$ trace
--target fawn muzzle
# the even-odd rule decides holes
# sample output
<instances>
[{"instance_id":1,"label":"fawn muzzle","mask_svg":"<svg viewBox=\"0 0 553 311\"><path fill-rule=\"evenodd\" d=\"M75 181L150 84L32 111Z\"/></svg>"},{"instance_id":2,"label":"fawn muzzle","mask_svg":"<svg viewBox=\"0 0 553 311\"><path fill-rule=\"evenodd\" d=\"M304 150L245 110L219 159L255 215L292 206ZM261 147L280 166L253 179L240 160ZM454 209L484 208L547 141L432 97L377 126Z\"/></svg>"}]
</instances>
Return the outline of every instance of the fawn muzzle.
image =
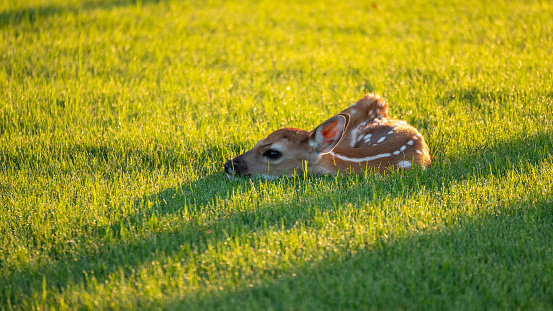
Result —
<instances>
[{"instance_id":1,"label":"fawn muzzle","mask_svg":"<svg viewBox=\"0 0 553 311\"><path fill-rule=\"evenodd\" d=\"M224 165L224 171L229 175L243 175L247 170L247 166L245 162L238 157L235 158L227 161Z\"/></svg>"}]
</instances>

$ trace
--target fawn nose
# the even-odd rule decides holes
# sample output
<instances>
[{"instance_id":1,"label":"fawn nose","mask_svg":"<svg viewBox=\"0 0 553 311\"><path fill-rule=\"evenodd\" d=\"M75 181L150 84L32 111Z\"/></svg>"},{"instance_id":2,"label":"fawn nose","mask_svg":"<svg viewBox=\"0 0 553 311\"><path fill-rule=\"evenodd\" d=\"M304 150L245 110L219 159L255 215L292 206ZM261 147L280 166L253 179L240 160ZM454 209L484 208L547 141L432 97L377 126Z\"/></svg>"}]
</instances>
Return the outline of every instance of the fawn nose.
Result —
<instances>
[{"instance_id":1,"label":"fawn nose","mask_svg":"<svg viewBox=\"0 0 553 311\"><path fill-rule=\"evenodd\" d=\"M225 173L226 173L230 174L232 171L232 166L233 168L232 161L233 160L228 160L224 165L224 169Z\"/></svg>"},{"instance_id":2,"label":"fawn nose","mask_svg":"<svg viewBox=\"0 0 553 311\"><path fill-rule=\"evenodd\" d=\"M241 160L238 158L233 158L235 159L228 160L224 165L224 169L225 173L230 174L232 174L241 175L247 168L246 164Z\"/></svg>"}]
</instances>

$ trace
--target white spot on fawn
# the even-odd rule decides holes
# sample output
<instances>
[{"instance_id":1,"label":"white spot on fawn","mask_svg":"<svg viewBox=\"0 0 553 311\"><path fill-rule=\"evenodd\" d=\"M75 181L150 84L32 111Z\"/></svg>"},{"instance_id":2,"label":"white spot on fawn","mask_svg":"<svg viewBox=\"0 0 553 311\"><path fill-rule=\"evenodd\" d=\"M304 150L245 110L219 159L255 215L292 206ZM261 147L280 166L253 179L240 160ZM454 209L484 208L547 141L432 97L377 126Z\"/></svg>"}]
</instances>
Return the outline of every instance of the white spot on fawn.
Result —
<instances>
[{"instance_id":1,"label":"white spot on fawn","mask_svg":"<svg viewBox=\"0 0 553 311\"><path fill-rule=\"evenodd\" d=\"M367 143L370 141L372 134L367 134L364 138L364 142Z\"/></svg>"},{"instance_id":2,"label":"white spot on fawn","mask_svg":"<svg viewBox=\"0 0 553 311\"><path fill-rule=\"evenodd\" d=\"M397 155L401 152L400 151L396 151L392 154Z\"/></svg>"},{"instance_id":3,"label":"white spot on fawn","mask_svg":"<svg viewBox=\"0 0 553 311\"><path fill-rule=\"evenodd\" d=\"M406 145L403 145L400 149L401 152L405 150L406 149Z\"/></svg>"},{"instance_id":4,"label":"white spot on fawn","mask_svg":"<svg viewBox=\"0 0 553 311\"><path fill-rule=\"evenodd\" d=\"M411 140L406 143L409 145L413 145L414 144L413 140Z\"/></svg>"},{"instance_id":5,"label":"white spot on fawn","mask_svg":"<svg viewBox=\"0 0 553 311\"><path fill-rule=\"evenodd\" d=\"M357 128L353 130L352 129L351 136L351 147L354 147L357 142L357 136L360 130L361 129Z\"/></svg>"},{"instance_id":6,"label":"white spot on fawn","mask_svg":"<svg viewBox=\"0 0 553 311\"><path fill-rule=\"evenodd\" d=\"M402 160L398 162L397 166L401 168L407 169L411 168L412 165L410 161L408 161Z\"/></svg>"},{"instance_id":7,"label":"white spot on fawn","mask_svg":"<svg viewBox=\"0 0 553 311\"><path fill-rule=\"evenodd\" d=\"M386 136L384 136L380 138L377 142L378 143L379 143L383 142L386 138Z\"/></svg>"},{"instance_id":8,"label":"white spot on fawn","mask_svg":"<svg viewBox=\"0 0 553 311\"><path fill-rule=\"evenodd\" d=\"M349 158L341 155L335 154L335 153L331 151L329 154L334 157L336 157L343 160L353 162L366 162L371 161L382 158L386 157L390 157L391 155L390 153L386 153L373 156L371 156L363 158Z\"/></svg>"},{"instance_id":9,"label":"white spot on fawn","mask_svg":"<svg viewBox=\"0 0 553 311\"><path fill-rule=\"evenodd\" d=\"M421 154L421 151L420 150L416 150L416 151L417 154Z\"/></svg>"}]
</instances>

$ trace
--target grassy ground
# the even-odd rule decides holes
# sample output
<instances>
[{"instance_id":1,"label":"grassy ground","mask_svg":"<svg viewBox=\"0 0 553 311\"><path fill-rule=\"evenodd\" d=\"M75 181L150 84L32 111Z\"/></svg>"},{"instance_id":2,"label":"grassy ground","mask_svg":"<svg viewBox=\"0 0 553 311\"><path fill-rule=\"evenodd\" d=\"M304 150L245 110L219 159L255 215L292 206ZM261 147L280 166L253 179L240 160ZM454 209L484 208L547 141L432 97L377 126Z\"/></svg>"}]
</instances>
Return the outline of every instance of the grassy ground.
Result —
<instances>
[{"instance_id":1,"label":"grassy ground","mask_svg":"<svg viewBox=\"0 0 553 311\"><path fill-rule=\"evenodd\" d=\"M460 310L553 309L553 4L549 1L340 1L288 3L273 1L239 1L68 0L2 1L0 10L0 309L305 309L377 309ZM274 181L226 179L221 164L277 128L287 126L310 129L368 92L377 92L389 99L391 116L404 119L420 129L430 145L434 165L427 170L376 176L367 174L333 177L299 176Z\"/></svg>"}]
</instances>

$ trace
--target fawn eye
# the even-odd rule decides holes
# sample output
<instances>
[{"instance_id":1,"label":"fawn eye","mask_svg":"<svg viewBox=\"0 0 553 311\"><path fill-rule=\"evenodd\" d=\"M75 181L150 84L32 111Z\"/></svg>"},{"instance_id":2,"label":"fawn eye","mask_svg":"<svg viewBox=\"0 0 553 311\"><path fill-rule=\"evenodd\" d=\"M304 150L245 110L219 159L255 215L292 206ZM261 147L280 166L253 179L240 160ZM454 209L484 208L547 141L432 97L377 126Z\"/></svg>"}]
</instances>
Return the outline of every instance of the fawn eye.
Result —
<instances>
[{"instance_id":1,"label":"fawn eye","mask_svg":"<svg viewBox=\"0 0 553 311\"><path fill-rule=\"evenodd\" d=\"M283 155L280 152L275 150L269 149L263 153L263 157L264 156L272 160L275 160L281 157Z\"/></svg>"}]
</instances>

